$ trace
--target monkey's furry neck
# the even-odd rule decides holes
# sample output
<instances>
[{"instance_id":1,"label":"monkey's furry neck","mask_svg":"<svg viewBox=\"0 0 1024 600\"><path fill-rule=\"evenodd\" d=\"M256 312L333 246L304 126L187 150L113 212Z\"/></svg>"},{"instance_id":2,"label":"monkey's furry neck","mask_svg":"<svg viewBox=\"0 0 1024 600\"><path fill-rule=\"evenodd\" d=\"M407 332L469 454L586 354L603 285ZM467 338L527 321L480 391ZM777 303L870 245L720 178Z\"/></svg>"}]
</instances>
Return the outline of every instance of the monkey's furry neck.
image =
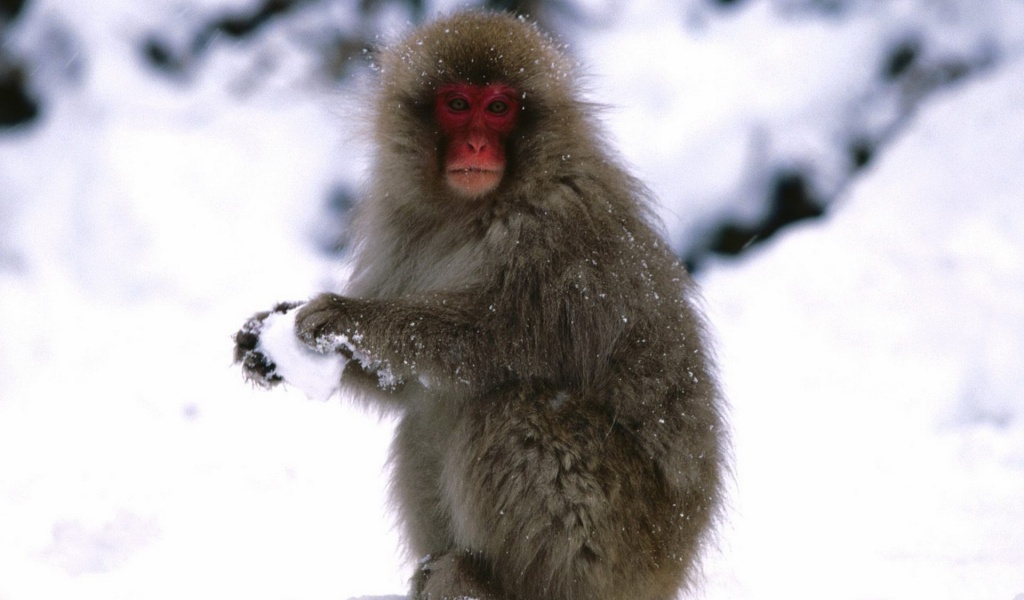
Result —
<instances>
[{"instance_id":1,"label":"monkey's furry neck","mask_svg":"<svg viewBox=\"0 0 1024 600\"><path fill-rule=\"evenodd\" d=\"M399 296L416 292L463 289L481 284L496 271L493 261L510 255L516 243L515 212L551 210L549 198L558 195L552 183L604 179L592 170L618 169L603 153L586 105L578 102L571 63L561 51L561 47L531 23L519 22L517 37L509 37L506 17L470 12L458 20L458 32L448 32L452 24L439 20L380 53L375 59L380 75L372 121L377 145L367 193L356 220L356 268L348 290L350 294L369 297ZM498 189L478 199L459 198L446 188L442 177L438 128L431 115L435 91L452 82L476 84L501 83L521 93L522 109L517 132L509 141L507 170ZM629 197L634 190L616 190L613 194ZM614 180L632 182L623 174Z\"/></svg>"}]
</instances>

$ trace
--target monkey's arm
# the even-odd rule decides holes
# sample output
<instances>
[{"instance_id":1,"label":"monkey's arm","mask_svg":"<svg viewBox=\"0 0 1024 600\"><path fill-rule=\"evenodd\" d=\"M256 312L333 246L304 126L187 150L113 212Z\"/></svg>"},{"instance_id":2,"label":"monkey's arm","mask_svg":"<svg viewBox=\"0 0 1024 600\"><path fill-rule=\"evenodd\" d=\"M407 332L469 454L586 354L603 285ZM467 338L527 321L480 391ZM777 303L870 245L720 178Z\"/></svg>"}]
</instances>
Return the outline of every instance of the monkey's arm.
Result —
<instances>
[{"instance_id":1,"label":"monkey's arm","mask_svg":"<svg viewBox=\"0 0 1024 600\"><path fill-rule=\"evenodd\" d=\"M493 344L493 338L488 335L483 312L470 299L457 295L434 295L423 297L392 299L360 299L325 293L315 298L301 307L296 317L296 333L305 344L319 352L339 352L351 355L363 369L377 373L381 386L387 388L410 379L419 379L427 384L444 382L469 385L470 380L480 381L484 364L493 364L494 350L488 351L486 347ZM492 360L482 361L481 356L487 356Z\"/></svg>"}]
</instances>

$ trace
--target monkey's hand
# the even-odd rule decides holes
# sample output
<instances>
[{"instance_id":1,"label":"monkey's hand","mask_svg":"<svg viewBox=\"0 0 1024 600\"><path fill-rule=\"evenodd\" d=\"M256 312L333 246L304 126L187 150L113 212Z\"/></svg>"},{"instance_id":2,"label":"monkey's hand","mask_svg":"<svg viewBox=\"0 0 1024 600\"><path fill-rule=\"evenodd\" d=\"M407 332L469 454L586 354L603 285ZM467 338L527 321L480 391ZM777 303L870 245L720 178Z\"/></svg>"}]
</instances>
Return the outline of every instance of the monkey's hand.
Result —
<instances>
[{"instance_id":1,"label":"monkey's hand","mask_svg":"<svg viewBox=\"0 0 1024 600\"><path fill-rule=\"evenodd\" d=\"M262 387L269 388L283 381L282 376L278 373L276 364L260 349L260 335L269 316L274 313L283 314L300 305L300 302L285 302L277 304L271 311L259 312L249 319L235 335L234 362L241 365L246 380Z\"/></svg>"},{"instance_id":2,"label":"monkey's hand","mask_svg":"<svg viewBox=\"0 0 1024 600\"><path fill-rule=\"evenodd\" d=\"M330 293L323 293L302 306L295 317L296 334L308 347L320 353L337 352L351 359L352 349L349 337L352 333L349 311L349 302L345 297Z\"/></svg>"},{"instance_id":3,"label":"monkey's hand","mask_svg":"<svg viewBox=\"0 0 1024 600\"><path fill-rule=\"evenodd\" d=\"M296 311L295 333L304 345L317 353L331 353L356 362L363 371L377 375L381 389L392 390L414 380L429 386L439 380L469 383L459 372L474 365L465 358L474 344L482 344L477 313L466 309L463 297L457 295L427 294L416 297L374 299L353 298L327 293L314 298Z\"/></svg>"},{"instance_id":4,"label":"monkey's hand","mask_svg":"<svg viewBox=\"0 0 1024 600\"><path fill-rule=\"evenodd\" d=\"M312 399L328 400L339 387L342 373L348 361L346 357L335 352L318 352L305 345L296 335L295 318L302 303L281 303L270 311L259 313L249 320L236 337L236 361L242 364L246 378L260 386L269 387L282 382L298 388Z\"/></svg>"},{"instance_id":5,"label":"monkey's hand","mask_svg":"<svg viewBox=\"0 0 1024 600\"><path fill-rule=\"evenodd\" d=\"M306 347L317 353L344 357L344 362L355 361L346 374L346 380L370 379L371 374L376 380L376 388L394 393L403 388L406 379L410 374L408 367L416 362L410 353L402 353L401 341L407 337L385 325L381 327L380 314L390 308L393 312L396 307L380 301L365 301L324 292L295 311L295 333ZM392 313L392 319L405 323L418 320L413 317L397 317ZM394 369L395 364L405 366L405 371ZM409 359L402 361L401 356L405 356Z\"/></svg>"}]
</instances>

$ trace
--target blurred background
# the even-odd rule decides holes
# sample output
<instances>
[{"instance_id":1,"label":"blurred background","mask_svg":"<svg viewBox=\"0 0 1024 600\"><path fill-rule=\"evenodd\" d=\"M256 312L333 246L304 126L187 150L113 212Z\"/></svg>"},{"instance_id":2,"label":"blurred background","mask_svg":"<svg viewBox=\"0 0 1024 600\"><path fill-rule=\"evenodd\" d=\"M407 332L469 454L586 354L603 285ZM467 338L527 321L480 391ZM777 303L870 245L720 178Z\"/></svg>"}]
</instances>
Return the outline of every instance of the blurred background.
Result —
<instances>
[{"instance_id":1,"label":"blurred background","mask_svg":"<svg viewBox=\"0 0 1024 600\"><path fill-rule=\"evenodd\" d=\"M281 300L305 298L344 282L349 211L357 202L368 149L361 106L376 48L419 22L466 5L527 13L564 42L580 64L589 100L600 103L609 139L655 194L666 237L701 284L729 400L735 464L728 514L703 569L703 598L931 598L1012 600L1024 592L1024 7L1020 0L337 0L0 0L0 600L68 598L355 598L404 594L411 569L387 511L385 466L392 425L339 400L310 402L297 390L254 391L231 364L232 334L250 314Z\"/></svg>"}]
</instances>

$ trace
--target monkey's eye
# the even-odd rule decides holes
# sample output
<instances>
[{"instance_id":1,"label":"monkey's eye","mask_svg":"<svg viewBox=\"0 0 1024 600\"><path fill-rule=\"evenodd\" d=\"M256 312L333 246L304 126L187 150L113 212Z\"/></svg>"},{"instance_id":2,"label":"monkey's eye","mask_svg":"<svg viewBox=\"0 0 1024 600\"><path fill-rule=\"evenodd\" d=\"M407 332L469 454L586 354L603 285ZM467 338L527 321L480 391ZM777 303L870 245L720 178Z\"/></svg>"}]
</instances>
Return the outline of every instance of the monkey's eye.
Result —
<instances>
[{"instance_id":1,"label":"monkey's eye","mask_svg":"<svg viewBox=\"0 0 1024 600\"><path fill-rule=\"evenodd\" d=\"M505 101L499 100L495 100L489 104L487 108L489 112L496 114L503 114L509 109L509 105Z\"/></svg>"},{"instance_id":2,"label":"monkey's eye","mask_svg":"<svg viewBox=\"0 0 1024 600\"><path fill-rule=\"evenodd\" d=\"M448 101L447 105L450 109L454 111L461 112L469 109L469 104L467 100L463 98L454 98Z\"/></svg>"}]
</instances>

